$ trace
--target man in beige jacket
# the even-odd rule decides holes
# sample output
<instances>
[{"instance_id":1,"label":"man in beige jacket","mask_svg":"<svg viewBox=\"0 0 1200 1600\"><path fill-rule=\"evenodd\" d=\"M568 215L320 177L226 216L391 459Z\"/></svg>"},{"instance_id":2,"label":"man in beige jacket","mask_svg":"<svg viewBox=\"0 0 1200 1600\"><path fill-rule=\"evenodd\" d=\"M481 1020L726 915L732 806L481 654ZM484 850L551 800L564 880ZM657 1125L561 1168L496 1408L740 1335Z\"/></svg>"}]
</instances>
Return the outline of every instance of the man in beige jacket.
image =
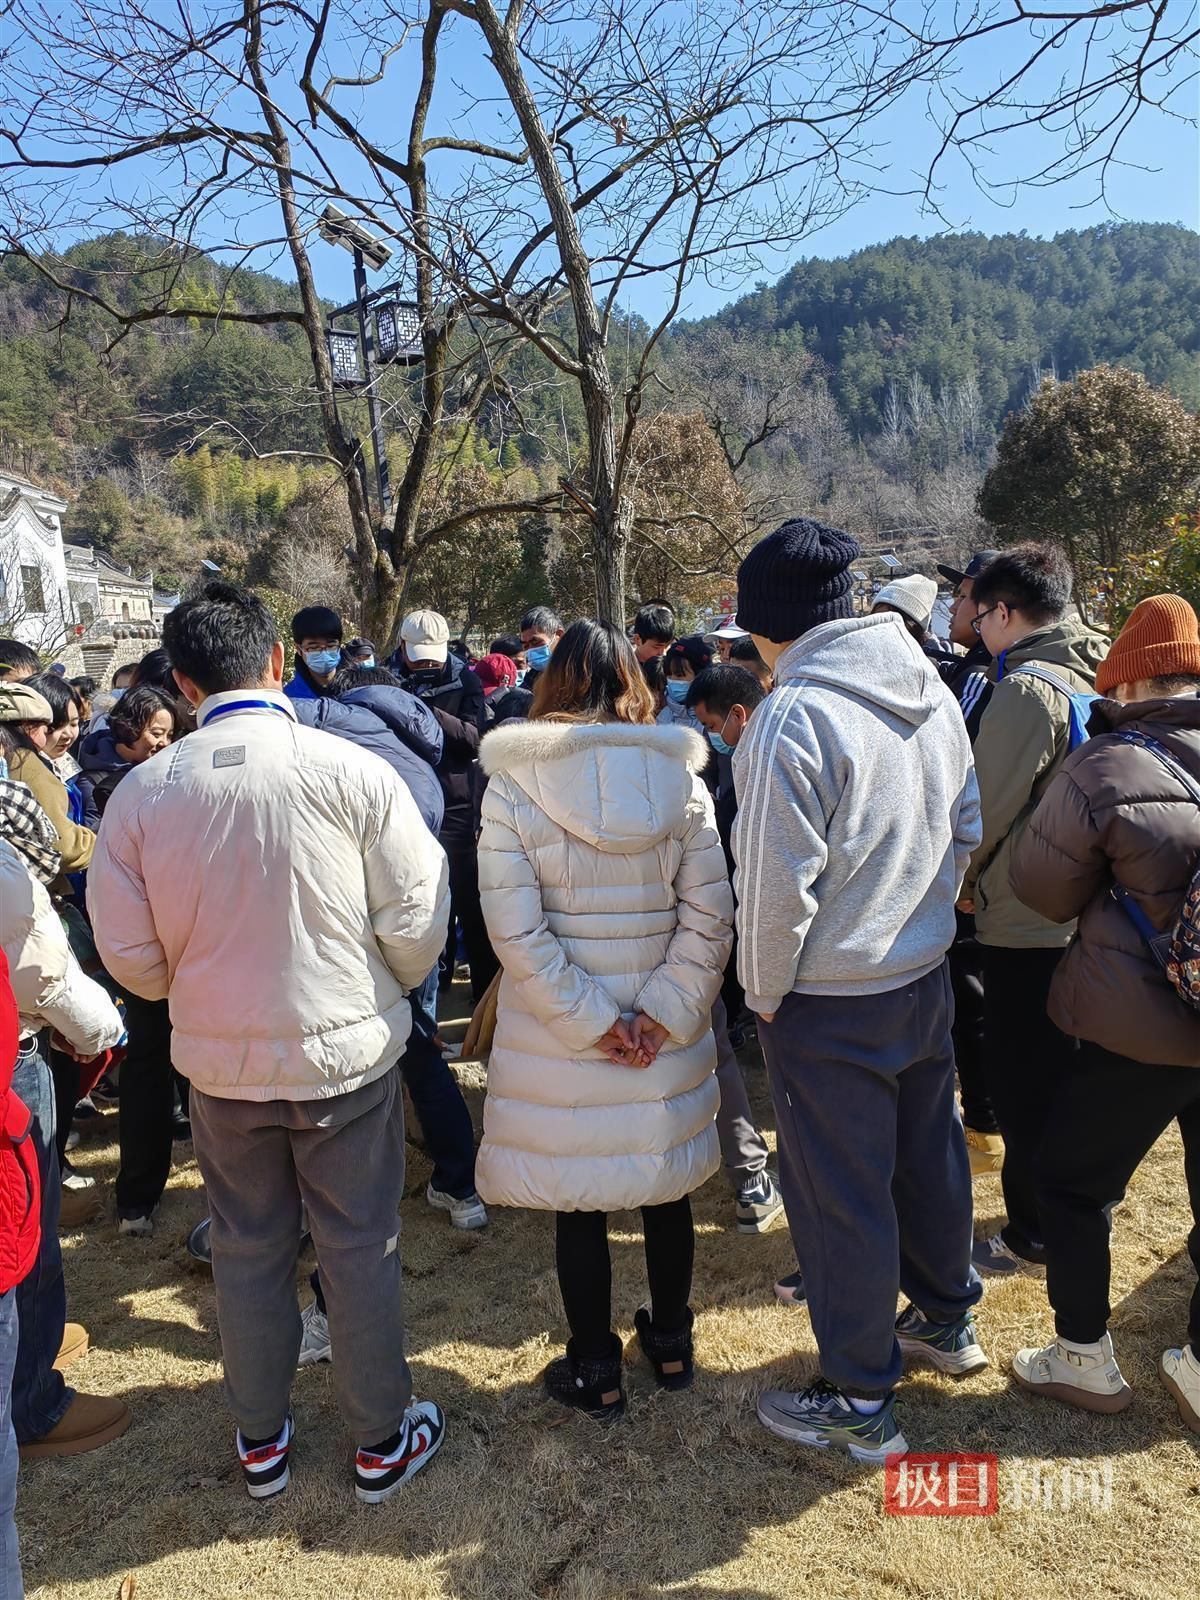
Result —
<instances>
[{"instance_id":1,"label":"man in beige jacket","mask_svg":"<svg viewBox=\"0 0 1200 1600\"><path fill-rule=\"evenodd\" d=\"M1107 650L1107 640L1068 612L1074 573L1061 550L1051 545L1025 544L1002 553L974 579L972 598L978 610L971 624L993 658L994 688L973 746L984 829L963 886L960 910L974 913L984 977L984 1053L989 1093L1005 1146L1002 1182L1009 1219L1000 1234L976 1243L973 1262L980 1272L1004 1275L1042 1267L1044 1252L1034 1189L1033 1166L1053 1085L1072 1046L1046 1015L1050 983L1075 926L1054 924L1020 903L1008 880L1014 853L1044 792L1081 736L1073 697L1091 693L1096 670Z\"/></svg>"},{"instance_id":2,"label":"man in beige jacket","mask_svg":"<svg viewBox=\"0 0 1200 1600\"><path fill-rule=\"evenodd\" d=\"M194 1142L212 1210L212 1255L228 1395L238 1424L237 1446L249 1494L262 1499L287 1488L292 1424L288 1397L302 1334L294 1280L302 1201L317 1250L332 1337L340 1352L333 1382L357 1443L356 1491L364 1502L382 1501L425 1464L444 1438L444 1418L432 1402L414 1402L404 1355L397 1212L405 1174L402 1102L397 1064L412 1024L406 992L422 980L437 958L448 916L447 863L406 789L384 761L348 742L298 724L282 685L284 652L269 614L255 595L216 583L171 613L163 632L180 690L197 710L198 730L130 772L110 800L90 875L89 897L101 955L117 982L150 1000L170 996L174 1065L191 1080Z\"/></svg>"}]
</instances>

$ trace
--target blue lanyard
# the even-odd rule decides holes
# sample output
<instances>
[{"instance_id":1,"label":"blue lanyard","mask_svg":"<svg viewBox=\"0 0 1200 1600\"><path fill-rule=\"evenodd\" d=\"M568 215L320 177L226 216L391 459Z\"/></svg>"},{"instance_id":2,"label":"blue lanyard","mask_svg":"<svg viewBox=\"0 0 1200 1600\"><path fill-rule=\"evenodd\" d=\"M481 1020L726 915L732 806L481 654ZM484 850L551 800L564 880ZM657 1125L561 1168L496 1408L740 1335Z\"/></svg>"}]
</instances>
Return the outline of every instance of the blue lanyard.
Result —
<instances>
[{"instance_id":1,"label":"blue lanyard","mask_svg":"<svg viewBox=\"0 0 1200 1600\"><path fill-rule=\"evenodd\" d=\"M226 704L205 716L202 726L206 727L224 716L249 710L268 710L290 717L289 710L275 702L262 699L245 699Z\"/></svg>"}]
</instances>

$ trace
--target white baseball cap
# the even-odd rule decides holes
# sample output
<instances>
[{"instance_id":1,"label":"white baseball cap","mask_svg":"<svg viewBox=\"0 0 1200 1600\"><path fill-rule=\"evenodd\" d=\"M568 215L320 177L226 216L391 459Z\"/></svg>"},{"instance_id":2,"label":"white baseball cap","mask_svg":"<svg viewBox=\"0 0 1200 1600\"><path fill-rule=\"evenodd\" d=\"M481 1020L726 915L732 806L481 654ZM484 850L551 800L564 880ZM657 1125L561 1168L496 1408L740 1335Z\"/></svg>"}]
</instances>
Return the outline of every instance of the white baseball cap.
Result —
<instances>
[{"instance_id":1,"label":"white baseball cap","mask_svg":"<svg viewBox=\"0 0 1200 1600\"><path fill-rule=\"evenodd\" d=\"M703 635L705 641L712 640L735 640L749 637L748 631L736 625L735 614L730 614L721 618L717 627Z\"/></svg>"},{"instance_id":2,"label":"white baseball cap","mask_svg":"<svg viewBox=\"0 0 1200 1600\"><path fill-rule=\"evenodd\" d=\"M419 610L406 615L401 628L401 639L410 662L426 660L444 664L447 660L450 634L447 620L440 614L431 610Z\"/></svg>"}]
</instances>

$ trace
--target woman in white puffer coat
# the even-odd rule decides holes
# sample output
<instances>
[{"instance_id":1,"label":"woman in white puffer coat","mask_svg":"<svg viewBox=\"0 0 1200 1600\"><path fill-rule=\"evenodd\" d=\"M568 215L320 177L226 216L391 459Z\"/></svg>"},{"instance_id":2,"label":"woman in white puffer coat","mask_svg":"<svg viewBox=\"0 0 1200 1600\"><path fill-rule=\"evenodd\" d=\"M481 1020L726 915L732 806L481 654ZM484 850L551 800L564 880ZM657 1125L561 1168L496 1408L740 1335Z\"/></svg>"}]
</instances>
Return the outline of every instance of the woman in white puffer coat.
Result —
<instances>
[{"instance_id":1,"label":"woman in white puffer coat","mask_svg":"<svg viewBox=\"0 0 1200 1600\"><path fill-rule=\"evenodd\" d=\"M539 681L528 721L502 727L484 738L480 760L489 780L479 847L480 895L492 942L503 968L477 1172L478 1191L490 1203L556 1211L558 1275L571 1336L566 1355L546 1369L546 1384L555 1398L605 1418L622 1412L621 1345L612 1332L607 1212L641 1207L652 1304L634 1319L641 1343L664 1387L685 1388L692 1375L690 1291L694 1240L688 1195L718 1168L716 1054L709 1020L731 943L732 897L709 794L697 775L709 756L704 741L689 729L654 725L652 701L629 642L609 624L583 621L566 631Z\"/></svg>"}]
</instances>

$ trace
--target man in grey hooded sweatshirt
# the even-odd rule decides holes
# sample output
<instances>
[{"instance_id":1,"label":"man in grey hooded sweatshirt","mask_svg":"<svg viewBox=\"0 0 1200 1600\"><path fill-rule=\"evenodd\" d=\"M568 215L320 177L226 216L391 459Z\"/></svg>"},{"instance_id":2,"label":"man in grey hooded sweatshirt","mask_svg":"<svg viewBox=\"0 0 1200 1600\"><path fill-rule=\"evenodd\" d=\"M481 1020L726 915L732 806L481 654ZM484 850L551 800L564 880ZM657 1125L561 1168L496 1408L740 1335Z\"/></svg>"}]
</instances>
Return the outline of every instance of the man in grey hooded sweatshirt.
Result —
<instances>
[{"instance_id":1,"label":"man in grey hooded sweatshirt","mask_svg":"<svg viewBox=\"0 0 1200 1600\"><path fill-rule=\"evenodd\" d=\"M978 792L962 713L897 615L852 616L850 567L860 550L848 535L799 518L758 543L740 566L737 618L774 672L775 689L753 717L733 759L739 807L734 833L741 981L758 1016L776 1114L781 1184L820 1356L821 1377L799 1393L766 1391L757 1404L763 1425L798 1444L843 1446L857 1459L876 1463L906 1450L891 1395L907 1355L920 1355L945 1371L964 1374L987 1365L971 1315L982 1289L971 1264L972 1207L969 1162L954 1090L953 1006L946 954L955 934L954 906L964 871L981 834ZM896 1318L898 1291L911 1302Z\"/></svg>"}]
</instances>

